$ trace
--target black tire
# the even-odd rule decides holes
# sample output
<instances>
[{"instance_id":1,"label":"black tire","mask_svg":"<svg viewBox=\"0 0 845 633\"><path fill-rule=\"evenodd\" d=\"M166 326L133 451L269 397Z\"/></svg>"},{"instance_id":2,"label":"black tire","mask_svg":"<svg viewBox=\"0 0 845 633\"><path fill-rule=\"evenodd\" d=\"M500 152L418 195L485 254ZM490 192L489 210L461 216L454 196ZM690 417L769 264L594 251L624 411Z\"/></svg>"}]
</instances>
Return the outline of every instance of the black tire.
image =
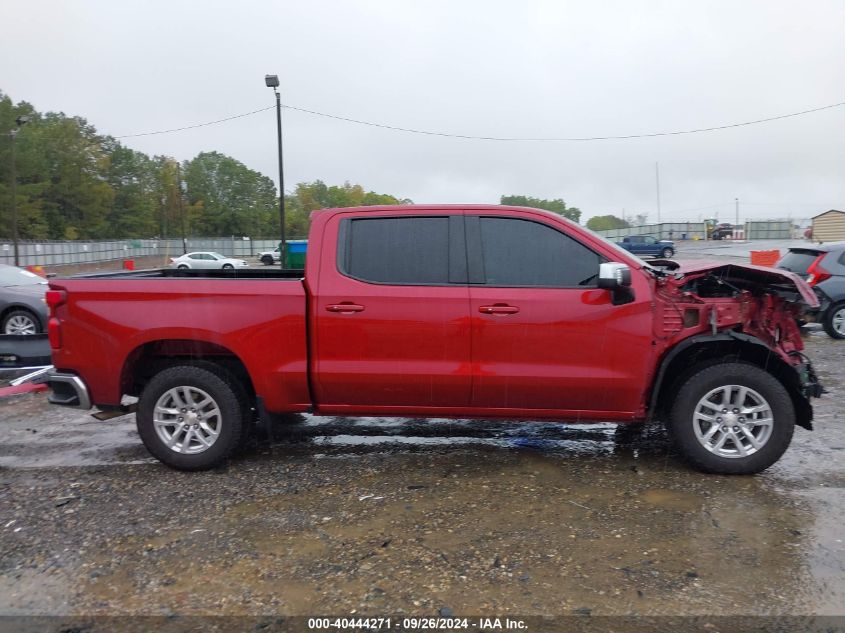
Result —
<instances>
[{"instance_id":1,"label":"black tire","mask_svg":"<svg viewBox=\"0 0 845 633\"><path fill-rule=\"evenodd\" d=\"M30 326L35 331L29 332L19 332L21 331L9 332L8 334L14 334L23 335L40 333L42 329L39 318L31 311L23 308L17 308L9 312L3 317L2 324L0 324L0 334L7 334L6 327L13 323L23 325L25 321L29 323L28 330Z\"/></svg>"},{"instance_id":2,"label":"black tire","mask_svg":"<svg viewBox=\"0 0 845 633\"><path fill-rule=\"evenodd\" d=\"M173 366L158 372L147 384L139 400L136 421L138 431L144 444L152 455L167 465L180 470L191 471L207 470L224 462L240 444L249 409L243 387L222 368L209 367L207 362L202 364ZM156 432L154 421L154 411L157 401L169 390L181 386L198 388L210 395L220 411L220 424L219 435L210 447L199 453L186 454L169 449Z\"/></svg>"},{"instance_id":3,"label":"black tire","mask_svg":"<svg viewBox=\"0 0 845 633\"><path fill-rule=\"evenodd\" d=\"M181 264L177 266L177 269L182 270L187 270L191 267L185 264Z\"/></svg>"},{"instance_id":4,"label":"black tire","mask_svg":"<svg viewBox=\"0 0 845 633\"><path fill-rule=\"evenodd\" d=\"M667 259L673 256L674 254L674 250L669 247L665 247L661 252L661 256L663 259Z\"/></svg>"},{"instance_id":5,"label":"black tire","mask_svg":"<svg viewBox=\"0 0 845 633\"><path fill-rule=\"evenodd\" d=\"M274 260L272 256L268 255L264 255L261 259L261 261L265 266L269 266L274 264Z\"/></svg>"},{"instance_id":6,"label":"black tire","mask_svg":"<svg viewBox=\"0 0 845 633\"><path fill-rule=\"evenodd\" d=\"M786 388L773 376L757 366L740 362L729 362L709 366L691 375L681 386L671 408L668 427L674 446L693 467L703 472L730 475L747 475L761 472L777 461L783 454L791 442L795 424L795 409ZM703 446L696 436L693 418L698 402L713 390L726 385L736 385L750 388L759 394L769 406L772 416L772 425L770 437L756 452L744 457L725 457L715 454Z\"/></svg>"},{"instance_id":7,"label":"black tire","mask_svg":"<svg viewBox=\"0 0 845 633\"><path fill-rule=\"evenodd\" d=\"M837 339L845 339L845 330L841 324L840 327L843 331L838 331L834 325L842 323L845 318L845 300L833 305L826 310L822 320L822 324L825 331L830 337Z\"/></svg>"},{"instance_id":8,"label":"black tire","mask_svg":"<svg viewBox=\"0 0 845 633\"><path fill-rule=\"evenodd\" d=\"M234 270L234 266L230 264L225 264L222 266L222 270Z\"/></svg>"}]
</instances>

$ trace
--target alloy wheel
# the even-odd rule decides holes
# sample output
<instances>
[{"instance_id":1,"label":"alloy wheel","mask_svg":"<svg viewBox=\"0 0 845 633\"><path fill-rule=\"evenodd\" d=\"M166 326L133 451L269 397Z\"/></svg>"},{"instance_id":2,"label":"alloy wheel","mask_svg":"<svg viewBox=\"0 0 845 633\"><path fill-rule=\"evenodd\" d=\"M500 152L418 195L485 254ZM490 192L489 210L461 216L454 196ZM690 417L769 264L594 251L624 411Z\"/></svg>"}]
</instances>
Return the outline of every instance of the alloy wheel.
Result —
<instances>
[{"instance_id":1,"label":"alloy wheel","mask_svg":"<svg viewBox=\"0 0 845 633\"><path fill-rule=\"evenodd\" d=\"M757 391L743 385L724 385L710 391L700 399L695 408L693 416L693 425L696 438L705 449L718 456L728 458L745 458L762 449L771 436L774 422L771 406Z\"/></svg>"},{"instance_id":2,"label":"alloy wheel","mask_svg":"<svg viewBox=\"0 0 845 633\"><path fill-rule=\"evenodd\" d=\"M211 396L203 390L192 386L180 386L169 389L156 402L153 415L153 422L156 433L164 445L176 453L189 454L201 453L209 449L217 440L221 432L223 421L219 406Z\"/></svg>"}]
</instances>

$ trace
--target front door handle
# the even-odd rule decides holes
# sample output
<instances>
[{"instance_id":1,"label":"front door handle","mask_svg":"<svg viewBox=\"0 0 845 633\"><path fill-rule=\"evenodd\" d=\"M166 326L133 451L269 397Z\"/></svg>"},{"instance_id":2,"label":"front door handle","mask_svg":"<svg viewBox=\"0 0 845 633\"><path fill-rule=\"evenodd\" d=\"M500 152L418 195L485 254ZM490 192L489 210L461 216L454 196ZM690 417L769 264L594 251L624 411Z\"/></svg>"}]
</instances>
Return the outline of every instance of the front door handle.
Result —
<instances>
[{"instance_id":1,"label":"front door handle","mask_svg":"<svg viewBox=\"0 0 845 633\"><path fill-rule=\"evenodd\" d=\"M503 315L514 314L520 311L518 307L505 304L494 304L496 305L480 306L477 310L484 314Z\"/></svg>"},{"instance_id":2,"label":"front door handle","mask_svg":"<svg viewBox=\"0 0 845 633\"><path fill-rule=\"evenodd\" d=\"M344 313L348 313L361 312L366 308L362 305L354 304L350 302L345 302L338 304L331 304L326 306L326 310L331 312Z\"/></svg>"}]
</instances>

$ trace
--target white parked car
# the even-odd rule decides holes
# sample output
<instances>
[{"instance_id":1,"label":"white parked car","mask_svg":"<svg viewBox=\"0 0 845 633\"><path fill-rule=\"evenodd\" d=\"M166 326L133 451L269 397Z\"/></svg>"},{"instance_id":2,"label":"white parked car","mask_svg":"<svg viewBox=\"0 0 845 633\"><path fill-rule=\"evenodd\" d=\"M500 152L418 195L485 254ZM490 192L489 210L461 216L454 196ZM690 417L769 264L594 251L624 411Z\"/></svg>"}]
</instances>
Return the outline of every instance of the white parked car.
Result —
<instances>
[{"instance_id":1,"label":"white parked car","mask_svg":"<svg viewBox=\"0 0 845 633\"><path fill-rule=\"evenodd\" d=\"M227 257L219 253L213 252L191 252L176 258L171 258L170 268L185 269L217 269L232 270L236 268L248 267L248 263L244 260Z\"/></svg>"},{"instance_id":2,"label":"white parked car","mask_svg":"<svg viewBox=\"0 0 845 633\"><path fill-rule=\"evenodd\" d=\"M274 250L270 251L260 252L257 256L258 260L262 262L265 265L272 265L280 262L280 250L278 246Z\"/></svg>"}]
</instances>

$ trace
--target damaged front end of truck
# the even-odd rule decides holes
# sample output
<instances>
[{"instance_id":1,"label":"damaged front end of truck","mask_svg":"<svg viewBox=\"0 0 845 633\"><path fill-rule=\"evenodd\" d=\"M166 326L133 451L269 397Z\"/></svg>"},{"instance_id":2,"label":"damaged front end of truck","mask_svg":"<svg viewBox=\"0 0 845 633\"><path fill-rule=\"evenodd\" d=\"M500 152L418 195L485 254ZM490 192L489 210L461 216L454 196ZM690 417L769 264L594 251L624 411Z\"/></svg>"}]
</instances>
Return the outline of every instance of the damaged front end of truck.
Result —
<instances>
[{"instance_id":1,"label":"damaged front end of truck","mask_svg":"<svg viewBox=\"0 0 845 633\"><path fill-rule=\"evenodd\" d=\"M689 368L734 361L746 362L758 366L776 377L788 390L796 411L796 424L811 430L813 414L811 400L824 392L810 361L803 353L804 345L797 321L805 310L818 307L818 299L809 286L794 273L752 265L700 263L685 266L666 260L656 262L647 268L654 276L656 313L654 339L663 356L656 378L651 403L660 405L661 394L670 393L674 385L681 384ZM660 407L651 406L652 413Z\"/></svg>"}]
</instances>

